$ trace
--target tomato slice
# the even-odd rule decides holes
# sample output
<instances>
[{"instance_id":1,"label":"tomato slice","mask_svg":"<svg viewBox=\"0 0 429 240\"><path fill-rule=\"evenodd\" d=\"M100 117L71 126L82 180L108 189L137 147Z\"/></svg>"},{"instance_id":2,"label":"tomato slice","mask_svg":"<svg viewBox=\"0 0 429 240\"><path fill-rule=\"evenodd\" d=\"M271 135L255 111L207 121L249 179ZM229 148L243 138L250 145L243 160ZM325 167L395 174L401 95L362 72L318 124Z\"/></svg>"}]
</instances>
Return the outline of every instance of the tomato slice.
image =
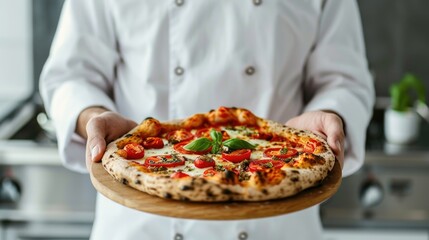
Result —
<instances>
[{"instance_id":1,"label":"tomato slice","mask_svg":"<svg viewBox=\"0 0 429 240\"><path fill-rule=\"evenodd\" d=\"M222 134L222 140L226 140L230 138L229 134L225 131L218 128L212 127L208 127L206 128L198 129L195 134L196 136L200 138L203 137L211 139L210 133L212 129L218 131L220 131Z\"/></svg>"},{"instance_id":2,"label":"tomato slice","mask_svg":"<svg viewBox=\"0 0 429 240\"><path fill-rule=\"evenodd\" d=\"M183 142L184 141L188 141L194 138L194 135L190 132L184 129L179 129L181 130L176 130L168 132L166 136L166 139L170 142L174 144L175 143Z\"/></svg>"},{"instance_id":3,"label":"tomato slice","mask_svg":"<svg viewBox=\"0 0 429 240\"><path fill-rule=\"evenodd\" d=\"M173 173L170 177L170 178L177 179L182 178L189 177L191 176L187 174L180 171Z\"/></svg>"},{"instance_id":4,"label":"tomato slice","mask_svg":"<svg viewBox=\"0 0 429 240\"><path fill-rule=\"evenodd\" d=\"M206 170L203 172L203 177L210 177L216 175L218 173L214 168L210 168Z\"/></svg>"},{"instance_id":5,"label":"tomato slice","mask_svg":"<svg viewBox=\"0 0 429 240\"><path fill-rule=\"evenodd\" d=\"M291 157L297 154L299 152L295 149L291 148L283 148L280 147L276 148L269 148L264 151L264 156L278 160L286 159ZM287 151L284 150L288 149L287 150Z\"/></svg>"},{"instance_id":6,"label":"tomato slice","mask_svg":"<svg viewBox=\"0 0 429 240\"><path fill-rule=\"evenodd\" d=\"M143 142L143 144L144 148L149 149L160 149L164 147L164 143L162 139L158 137L147 137Z\"/></svg>"},{"instance_id":7,"label":"tomato slice","mask_svg":"<svg viewBox=\"0 0 429 240\"><path fill-rule=\"evenodd\" d=\"M251 161L249 165L249 171L254 172L259 171L263 171L274 168L276 169L280 169L285 163L284 162L279 160L265 159L261 159L259 160Z\"/></svg>"},{"instance_id":8,"label":"tomato slice","mask_svg":"<svg viewBox=\"0 0 429 240\"><path fill-rule=\"evenodd\" d=\"M144 165L148 166L149 167L164 167L168 168L173 167L180 166L185 164L185 159L183 156L163 155L158 155L156 156L151 156L145 159L145 161Z\"/></svg>"},{"instance_id":9,"label":"tomato slice","mask_svg":"<svg viewBox=\"0 0 429 240\"><path fill-rule=\"evenodd\" d=\"M143 158L145 154L144 147L141 145L137 143L130 143L125 145L123 150L125 151L126 159L138 159Z\"/></svg>"},{"instance_id":10,"label":"tomato slice","mask_svg":"<svg viewBox=\"0 0 429 240\"><path fill-rule=\"evenodd\" d=\"M314 139L309 139L304 147L303 151L309 153L313 153L317 147L317 145L318 147L321 143Z\"/></svg>"},{"instance_id":11,"label":"tomato slice","mask_svg":"<svg viewBox=\"0 0 429 240\"><path fill-rule=\"evenodd\" d=\"M202 151L195 151L187 150L183 147L189 143L189 141L186 142L181 142L174 145L173 148L176 151L183 154L192 154L203 155L209 153L211 151L211 147L206 150Z\"/></svg>"},{"instance_id":12,"label":"tomato slice","mask_svg":"<svg viewBox=\"0 0 429 240\"><path fill-rule=\"evenodd\" d=\"M203 137L208 138L210 138L210 131L213 129L217 131L219 131L219 129L212 127L206 127L208 128L204 128L198 129L195 133L195 135L199 138Z\"/></svg>"},{"instance_id":13,"label":"tomato slice","mask_svg":"<svg viewBox=\"0 0 429 240\"><path fill-rule=\"evenodd\" d=\"M205 156L199 156L195 159L194 164L197 168L202 168L213 167L215 166L215 162L211 157Z\"/></svg>"},{"instance_id":14,"label":"tomato slice","mask_svg":"<svg viewBox=\"0 0 429 240\"><path fill-rule=\"evenodd\" d=\"M230 153L222 153L222 158L229 161L234 163L238 163L246 159L250 159L251 154L251 150L249 149L238 149L240 150L236 150Z\"/></svg>"}]
</instances>

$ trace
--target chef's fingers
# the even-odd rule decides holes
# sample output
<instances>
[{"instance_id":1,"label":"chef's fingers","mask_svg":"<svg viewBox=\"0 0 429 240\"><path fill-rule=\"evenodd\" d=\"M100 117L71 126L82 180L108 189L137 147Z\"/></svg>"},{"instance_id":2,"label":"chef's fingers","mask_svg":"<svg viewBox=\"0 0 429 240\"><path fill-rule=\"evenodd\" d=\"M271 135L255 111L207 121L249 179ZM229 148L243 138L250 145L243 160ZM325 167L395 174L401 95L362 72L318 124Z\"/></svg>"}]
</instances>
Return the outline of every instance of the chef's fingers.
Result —
<instances>
[{"instance_id":1,"label":"chef's fingers","mask_svg":"<svg viewBox=\"0 0 429 240\"><path fill-rule=\"evenodd\" d=\"M118 138L129 131L137 125L137 123L118 114L113 112L108 111L102 113L99 115L90 119L87 124L86 128L87 136L87 148L89 159L94 162L100 162L106 149L106 145L110 142Z\"/></svg>"},{"instance_id":2,"label":"chef's fingers","mask_svg":"<svg viewBox=\"0 0 429 240\"><path fill-rule=\"evenodd\" d=\"M286 122L286 125L300 129L304 129L309 130L317 134L323 138L327 140L329 146L330 146L334 153L342 168L343 165L344 157L344 143L345 139L344 126L342 118L336 113L332 111L325 110L323 111L316 111L306 112L298 116L293 118Z\"/></svg>"},{"instance_id":3,"label":"chef's fingers","mask_svg":"<svg viewBox=\"0 0 429 240\"><path fill-rule=\"evenodd\" d=\"M121 136L128 132L133 128L137 126L137 123L120 115L119 114L110 112L111 113L107 113L103 114L105 116L108 123L106 127L107 131L105 137L106 143L110 143L110 142L115 140Z\"/></svg>"},{"instance_id":4,"label":"chef's fingers","mask_svg":"<svg viewBox=\"0 0 429 240\"><path fill-rule=\"evenodd\" d=\"M88 160L95 162L99 162L101 159L106 148L106 144L107 128L106 119L100 116L96 116L98 117L91 118L88 122L86 126L87 140L87 154Z\"/></svg>"},{"instance_id":5,"label":"chef's fingers","mask_svg":"<svg viewBox=\"0 0 429 240\"><path fill-rule=\"evenodd\" d=\"M328 112L328 114L325 114L322 121L323 125L323 131L327 138L328 145L330 146L334 153L342 168L343 167L344 157L344 145L345 139L344 126L342 118L336 113Z\"/></svg>"}]
</instances>

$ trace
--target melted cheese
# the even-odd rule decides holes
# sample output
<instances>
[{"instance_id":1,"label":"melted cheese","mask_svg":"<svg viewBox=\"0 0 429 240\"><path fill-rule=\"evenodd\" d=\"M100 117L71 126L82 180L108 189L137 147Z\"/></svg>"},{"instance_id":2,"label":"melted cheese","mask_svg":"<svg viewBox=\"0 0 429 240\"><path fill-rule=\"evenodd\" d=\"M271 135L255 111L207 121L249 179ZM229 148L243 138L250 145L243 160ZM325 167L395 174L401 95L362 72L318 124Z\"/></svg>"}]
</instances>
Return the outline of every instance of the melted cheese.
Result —
<instances>
[{"instance_id":1,"label":"melted cheese","mask_svg":"<svg viewBox=\"0 0 429 240\"><path fill-rule=\"evenodd\" d=\"M267 148L274 147L279 147L278 143L274 143L266 140L258 139L252 139L248 136L254 132L250 129L247 129L239 127L235 129L228 129L224 128L221 130L225 130L231 138L239 138L247 141L252 144L258 146L252 152L250 160L256 160L264 158L263 150ZM179 153L182 156L186 157L185 165L169 168L168 167L168 171L173 173L180 170L186 173L191 176L199 176L203 174L205 170L209 169L211 167L202 169L195 167L193 161L200 155L192 154L183 154ZM173 148L173 144L168 143L168 141L164 139L164 148L160 149L146 149L144 158L138 161L142 164L147 157L161 155L166 155L174 153L177 153ZM239 163L233 163L222 159L221 155L209 155L215 160L216 164L225 167L233 168L239 165ZM191 132L195 134L196 130L194 130Z\"/></svg>"}]
</instances>

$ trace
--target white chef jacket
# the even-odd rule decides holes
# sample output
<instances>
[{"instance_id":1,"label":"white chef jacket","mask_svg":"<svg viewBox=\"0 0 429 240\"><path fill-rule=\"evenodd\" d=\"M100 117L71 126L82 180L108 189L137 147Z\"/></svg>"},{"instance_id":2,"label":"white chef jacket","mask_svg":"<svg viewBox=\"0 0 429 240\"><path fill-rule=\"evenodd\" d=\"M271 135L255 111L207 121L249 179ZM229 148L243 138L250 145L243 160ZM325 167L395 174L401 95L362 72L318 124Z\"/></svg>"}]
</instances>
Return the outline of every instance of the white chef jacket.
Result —
<instances>
[{"instance_id":1,"label":"white chef jacket","mask_svg":"<svg viewBox=\"0 0 429 240\"><path fill-rule=\"evenodd\" d=\"M365 130L369 120L374 98L373 84L367 66L359 14L356 2L351 0L146 0L70 0L65 3L49 58L42 73L40 89L47 110L56 125L60 154L66 166L77 171L85 171L84 140L74 133L77 117L82 110L91 106L103 106L139 122L149 116L164 120L182 118L198 112L206 112L222 105L247 108L259 116L282 122L305 111L318 110L332 110L341 115L345 122L347 138L346 156L343 174L348 175L357 170L363 162ZM321 228L317 206L292 214L262 219L239 221L201 221L169 218L136 211L117 204L100 195L98 199L92 239L302 239L320 239Z\"/></svg>"}]
</instances>

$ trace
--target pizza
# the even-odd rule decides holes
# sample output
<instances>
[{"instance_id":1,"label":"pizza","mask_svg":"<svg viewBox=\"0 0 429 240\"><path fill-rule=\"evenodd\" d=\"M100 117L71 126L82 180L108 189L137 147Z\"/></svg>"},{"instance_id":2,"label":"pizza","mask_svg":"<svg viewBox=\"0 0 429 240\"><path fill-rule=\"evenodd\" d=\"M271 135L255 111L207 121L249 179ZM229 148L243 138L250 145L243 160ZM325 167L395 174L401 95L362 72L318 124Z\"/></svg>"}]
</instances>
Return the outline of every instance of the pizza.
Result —
<instances>
[{"instance_id":1,"label":"pizza","mask_svg":"<svg viewBox=\"0 0 429 240\"><path fill-rule=\"evenodd\" d=\"M282 198L294 195L305 189L319 185L329 173L335 162L335 156L323 138L309 131L295 129L276 122L258 117L247 109L231 107L220 107L205 113L199 113L181 120L162 122L154 118L147 118L128 133L108 145L102 160L103 167L115 180L145 193L168 199L209 202L234 201L258 201Z\"/></svg>"}]
</instances>

